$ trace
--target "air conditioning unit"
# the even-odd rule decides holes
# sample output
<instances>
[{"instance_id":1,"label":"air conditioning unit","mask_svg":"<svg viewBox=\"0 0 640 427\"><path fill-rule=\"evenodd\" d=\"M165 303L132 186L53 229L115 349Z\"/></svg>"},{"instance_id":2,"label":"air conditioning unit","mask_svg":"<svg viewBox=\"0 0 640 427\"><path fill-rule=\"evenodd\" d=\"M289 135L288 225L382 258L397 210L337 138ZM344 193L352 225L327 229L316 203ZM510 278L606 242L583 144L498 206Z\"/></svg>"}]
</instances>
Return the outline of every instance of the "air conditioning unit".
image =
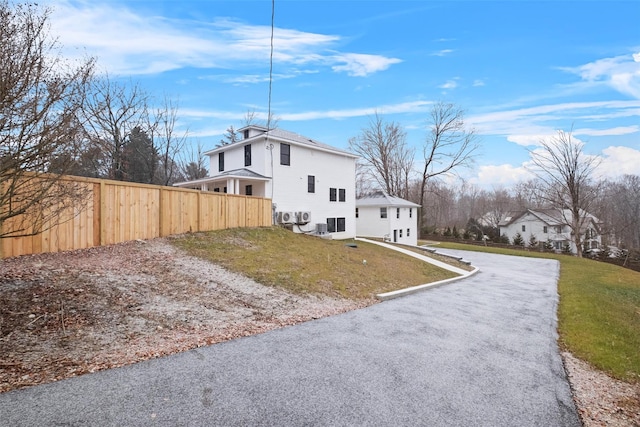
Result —
<instances>
[{"instance_id":1,"label":"air conditioning unit","mask_svg":"<svg viewBox=\"0 0 640 427\"><path fill-rule=\"evenodd\" d=\"M296 216L297 218L297 223L300 224L306 224L310 222L311 220L311 212L305 211L300 211L302 212L297 212Z\"/></svg>"},{"instance_id":2,"label":"air conditioning unit","mask_svg":"<svg viewBox=\"0 0 640 427\"><path fill-rule=\"evenodd\" d=\"M278 223L283 224L294 224L296 221L296 216L294 212L279 212L278 215Z\"/></svg>"},{"instance_id":3,"label":"air conditioning unit","mask_svg":"<svg viewBox=\"0 0 640 427\"><path fill-rule=\"evenodd\" d=\"M326 223L317 223L316 226L316 234L321 235L327 234L328 231L328 227Z\"/></svg>"}]
</instances>

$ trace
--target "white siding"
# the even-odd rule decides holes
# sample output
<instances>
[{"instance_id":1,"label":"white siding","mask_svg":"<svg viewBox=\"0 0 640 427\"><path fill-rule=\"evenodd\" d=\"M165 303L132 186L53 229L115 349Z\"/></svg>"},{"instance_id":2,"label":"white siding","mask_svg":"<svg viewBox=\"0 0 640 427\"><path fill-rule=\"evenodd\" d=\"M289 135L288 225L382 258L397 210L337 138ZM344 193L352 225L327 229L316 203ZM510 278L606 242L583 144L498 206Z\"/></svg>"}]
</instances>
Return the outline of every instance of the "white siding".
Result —
<instances>
[{"instance_id":1,"label":"white siding","mask_svg":"<svg viewBox=\"0 0 640 427\"><path fill-rule=\"evenodd\" d=\"M355 213L355 158L315 150L305 147L291 144L291 166L280 165L280 154L279 147L274 148L273 200L277 205L277 211L311 211L312 218L310 223L301 227L301 231L314 231L316 223L327 223L327 218L345 218L345 231L333 234L334 238L352 238L356 236ZM330 188L335 188L338 197L339 189L345 189L345 202L330 201ZM308 193L308 175L315 176L315 193Z\"/></svg>"},{"instance_id":2,"label":"white siding","mask_svg":"<svg viewBox=\"0 0 640 427\"><path fill-rule=\"evenodd\" d=\"M308 232L315 231L317 222L326 224L328 218L344 218L346 231L331 233L335 239L352 238L356 236L355 212L355 157L290 142L290 166L280 164L280 140L258 138L251 142L252 150L252 165L244 167L244 147L248 142L241 141L222 148L225 153L225 172L245 168L261 175L272 178L272 182L254 184L253 195L272 198L278 212L311 212L311 223L292 227L295 232ZM344 202L329 200L329 188L336 188L336 192L343 188L346 197ZM212 177L218 175L218 153L210 154L210 168ZM315 176L315 193L308 193L308 175ZM240 185L240 193L244 194L244 186L247 182L240 180L229 185Z\"/></svg>"},{"instance_id":3,"label":"white siding","mask_svg":"<svg viewBox=\"0 0 640 427\"><path fill-rule=\"evenodd\" d=\"M410 245L417 245L418 236L417 229L417 208L386 206L387 211L387 219L380 218L380 208L385 206L361 206L357 208L359 214L356 222L357 232L358 236L365 237L386 238L393 242ZM397 219L397 210L401 210Z\"/></svg>"}]
</instances>

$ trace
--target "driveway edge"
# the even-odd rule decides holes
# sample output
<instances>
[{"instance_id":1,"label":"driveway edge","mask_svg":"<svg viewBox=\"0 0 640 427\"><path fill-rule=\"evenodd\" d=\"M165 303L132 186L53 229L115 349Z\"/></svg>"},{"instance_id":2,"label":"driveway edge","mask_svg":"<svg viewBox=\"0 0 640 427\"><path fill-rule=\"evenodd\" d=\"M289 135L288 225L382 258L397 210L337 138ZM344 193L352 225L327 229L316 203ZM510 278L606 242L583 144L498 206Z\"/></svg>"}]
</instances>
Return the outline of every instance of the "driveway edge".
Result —
<instances>
[{"instance_id":1,"label":"driveway edge","mask_svg":"<svg viewBox=\"0 0 640 427\"><path fill-rule=\"evenodd\" d=\"M472 271L468 271L452 266L448 264L403 248L377 241L371 240L364 238L355 238L357 240L378 245L389 249L394 250L413 257L458 274L460 276L434 282L397 290L375 295L377 299L384 301L415 293L421 291L436 288L454 282L465 279L477 273L480 269L474 266ZM436 252L433 252L442 255L447 255Z\"/></svg>"}]
</instances>

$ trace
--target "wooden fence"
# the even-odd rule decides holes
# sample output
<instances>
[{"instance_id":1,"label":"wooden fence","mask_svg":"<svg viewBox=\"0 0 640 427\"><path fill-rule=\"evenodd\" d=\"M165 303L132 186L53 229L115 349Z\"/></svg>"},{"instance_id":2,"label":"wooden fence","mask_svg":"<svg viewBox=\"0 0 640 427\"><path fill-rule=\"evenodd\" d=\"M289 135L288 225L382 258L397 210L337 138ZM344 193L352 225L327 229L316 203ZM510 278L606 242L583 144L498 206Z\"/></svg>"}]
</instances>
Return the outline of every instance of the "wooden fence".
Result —
<instances>
[{"instance_id":1,"label":"wooden fence","mask_svg":"<svg viewBox=\"0 0 640 427\"><path fill-rule=\"evenodd\" d=\"M88 197L62 212L53 223L46 224L42 232L33 236L4 238L0 240L0 258L4 258L30 254L80 249L138 239L147 239L189 232L206 231L242 227L272 226L272 204L270 199L249 196L233 195L170 187L97 179L69 177L67 179L86 187ZM4 232L12 231L12 226L20 223L20 218L12 218L0 225Z\"/></svg>"}]
</instances>

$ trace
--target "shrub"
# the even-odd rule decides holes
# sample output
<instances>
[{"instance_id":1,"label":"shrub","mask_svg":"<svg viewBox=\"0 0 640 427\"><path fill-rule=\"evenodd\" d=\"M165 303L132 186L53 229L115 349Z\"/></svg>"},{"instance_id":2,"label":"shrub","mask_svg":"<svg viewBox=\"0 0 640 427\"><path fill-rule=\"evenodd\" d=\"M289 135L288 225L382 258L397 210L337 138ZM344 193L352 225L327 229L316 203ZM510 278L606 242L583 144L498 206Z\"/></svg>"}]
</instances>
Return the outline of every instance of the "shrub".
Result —
<instances>
[{"instance_id":1,"label":"shrub","mask_svg":"<svg viewBox=\"0 0 640 427\"><path fill-rule=\"evenodd\" d=\"M513 245L518 246L524 246L525 243L523 238L521 234L520 233L516 233L513 238Z\"/></svg>"}]
</instances>

